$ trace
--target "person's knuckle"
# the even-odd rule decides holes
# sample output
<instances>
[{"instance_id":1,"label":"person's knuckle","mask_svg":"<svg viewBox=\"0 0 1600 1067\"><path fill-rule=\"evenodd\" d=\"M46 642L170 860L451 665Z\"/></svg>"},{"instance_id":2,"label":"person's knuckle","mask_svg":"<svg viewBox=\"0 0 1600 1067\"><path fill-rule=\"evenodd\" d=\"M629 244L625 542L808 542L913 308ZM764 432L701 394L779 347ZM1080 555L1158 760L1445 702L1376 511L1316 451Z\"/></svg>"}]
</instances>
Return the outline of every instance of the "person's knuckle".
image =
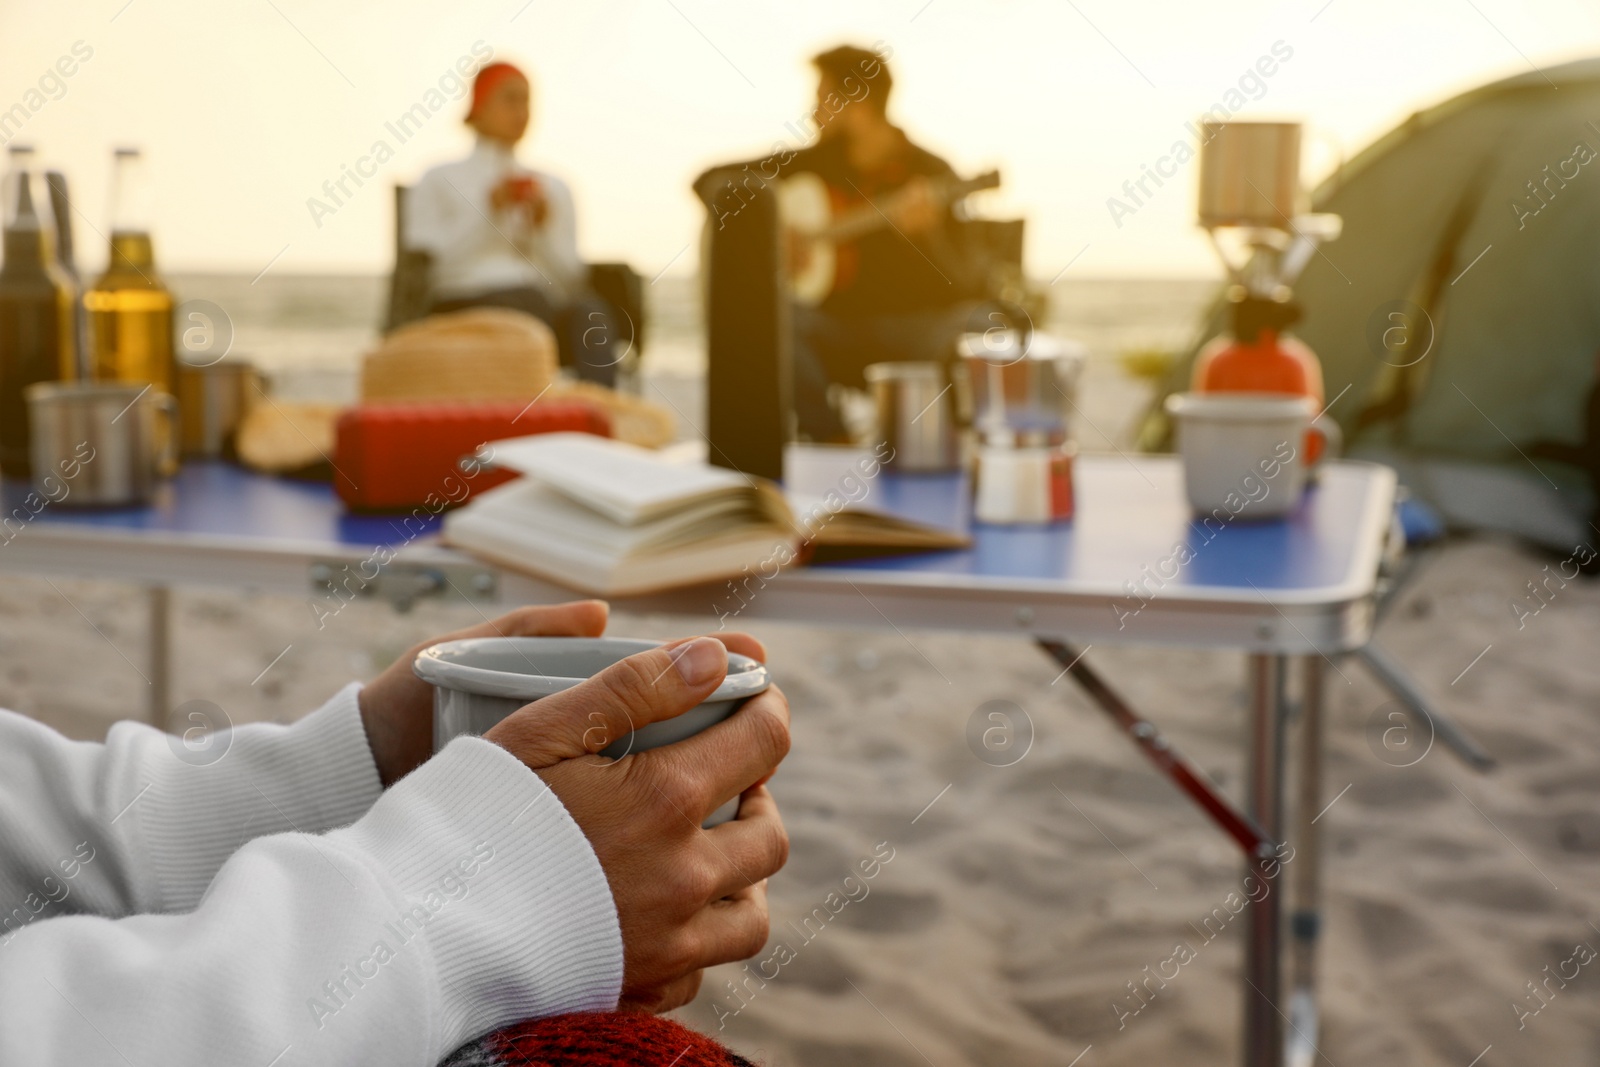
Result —
<instances>
[{"instance_id":1,"label":"person's knuckle","mask_svg":"<svg viewBox=\"0 0 1600 1067\"><path fill-rule=\"evenodd\" d=\"M741 931L736 949L740 959L748 958L757 954L766 946L770 932L770 917L764 905L751 913Z\"/></svg>"},{"instance_id":2,"label":"person's knuckle","mask_svg":"<svg viewBox=\"0 0 1600 1067\"><path fill-rule=\"evenodd\" d=\"M706 946L702 935L689 927L682 927L672 936L664 940L664 970L674 979L683 974L697 969L706 954Z\"/></svg>"},{"instance_id":3,"label":"person's knuckle","mask_svg":"<svg viewBox=\"0 0 1600 1067\"><path fill-rule=\"evenodd\" d=\"M767 862L767 875L775 873L786 865L790 850L790 839L786 828L780 819L773 818L766 833L765 850L765 858Z\"/></svg>"},{"instance_id":4,"label":"person's knuckle","mask_svg":"<svg viewBox=\"0 0 1600 1067\"><path fill-rule=\"evenodd\" d=\"M672 900L685 909L691 912L709 899L713 886L712 874L705 865L693 857L687 855L669 866L664 873L664 884Z\"/></svg>"},{"instance_id":5,"label":"person's knuckle","mask_svg":"<svg viewBox=\"0 0 1600 1067\"><path fill-rule=\"evenodd\" d=\"M775 758L775 762L779 762L788 755L791 745L790 725L777 713L775 708L764 704L753 710L757 711L754 727L759 731L759 737L764 751L770 752Z\"/></svg>"},{"instance_id":6,"label":"person's knuckle","mask_svg":"<svg viewBox=\"0 0 1600 1067\"><path fill-rule=\"evenodd\" d=\"M649 761L653 764L649 785L654 792L660 821L674 830L681 831L692 828L695 810L702 802L697 784L684 775L672 772L672 766L656 761Z\"/></svg>"},{"instance_id":7,"label":"person's knuckle","mask_svg":"<svg viewBox=\"0 0 1600 1067\"><path fill-rule=\"evenodd\" d=\"M659 657L655 652L625 658L607 671L606 678L608 688L625 709L651 705L662 696L657 683L664 672L654 664Z\"/></svg>"}]
</instances>

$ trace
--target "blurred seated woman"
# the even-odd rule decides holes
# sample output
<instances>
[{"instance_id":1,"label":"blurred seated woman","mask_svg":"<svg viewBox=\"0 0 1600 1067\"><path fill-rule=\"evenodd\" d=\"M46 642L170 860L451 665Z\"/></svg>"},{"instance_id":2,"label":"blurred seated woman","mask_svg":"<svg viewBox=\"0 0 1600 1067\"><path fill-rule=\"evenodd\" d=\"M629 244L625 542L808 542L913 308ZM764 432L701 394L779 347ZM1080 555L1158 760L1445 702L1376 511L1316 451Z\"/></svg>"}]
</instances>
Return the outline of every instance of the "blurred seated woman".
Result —
<instances>
[{"instance_id":1,"label":"blurred seated woman","mask_svg":"<svg viewBox=\"0 0 1600 1067\"><path fill-rule=\"evenodd\" d=\"M514 153L530 122L531 90L527 77L515 66L501 62L484 67L476 76L467 123L476 132L477 144L465 159L430 169L410 192L405 201L405 243L432 256L432 312L497 305L524 311L548 323L557 337L562 365L574 368L580 379L612 386L620 356L613 352L614 310L588 288L587 269L577 250L575 205L568 185L556 176L521 165Z\"/></svg>"}]
</instances>

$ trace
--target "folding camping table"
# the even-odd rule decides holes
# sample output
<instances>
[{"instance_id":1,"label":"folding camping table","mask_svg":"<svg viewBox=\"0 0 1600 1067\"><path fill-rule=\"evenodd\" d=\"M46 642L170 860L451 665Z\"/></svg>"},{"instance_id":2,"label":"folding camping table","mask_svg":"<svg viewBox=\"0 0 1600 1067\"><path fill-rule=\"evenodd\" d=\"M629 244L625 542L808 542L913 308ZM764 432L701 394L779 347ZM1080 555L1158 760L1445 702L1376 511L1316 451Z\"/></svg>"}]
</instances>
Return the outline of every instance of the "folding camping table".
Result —
<instances>
[{"instance_id":1,"label":"folding camping table","mask_svg":"<svg viewBox=\"0 0 1600 1067\"><path fill-rule=\"evenodd\" d=\"M1287 520L1196 524L1183 501L1181 468L1175 458L1084 455L1075 465L1077 516L1071 523L1031 528L973 526L961 476L879 475L867 499L898 513L969 530L974 542L968 550L808 567L726 583L613 601L622 610L789 621L824 626L909 628L1020 635L1036 640L1246 852L1246 871L1289 883L1249 906L1244 953L1244 1062L1251 1067L1310 1061L1317 1040L1313 966L1318 917L1323 672L1332 657L1360 648L1370 638L1377 573L1392 520L1395 476L1386 466L1333 461ZM6 485L0 495L0 572L126 580L151 587L150 684L154 722L163 726L169 706L169 588L174 585L225 585L307 595L309 627L338 624L337 608L347 597L376 595L403 606L422 596L447 596L489 607L570 598L560 586L477 562L433 541L440 519L422 510L406 517L346 516L328 487L254 475L220 463L188 464L149 508L82 512L50 504L31 515L24 487ZM1094 672L1076 646L1117 642L1243 651L1250 661L1246 804L1238 810ZM1285 838L1286 746L1291 668L1301 674L1293 831ZM829 452L797 450L790 461L791 479L820 489L842 469ZM1270 867L1273 846L1287 840L1296 851L1292 864ZM1283 930L1291 925L1290 994L1285 993Z\"/></svg>"}]
</instances>

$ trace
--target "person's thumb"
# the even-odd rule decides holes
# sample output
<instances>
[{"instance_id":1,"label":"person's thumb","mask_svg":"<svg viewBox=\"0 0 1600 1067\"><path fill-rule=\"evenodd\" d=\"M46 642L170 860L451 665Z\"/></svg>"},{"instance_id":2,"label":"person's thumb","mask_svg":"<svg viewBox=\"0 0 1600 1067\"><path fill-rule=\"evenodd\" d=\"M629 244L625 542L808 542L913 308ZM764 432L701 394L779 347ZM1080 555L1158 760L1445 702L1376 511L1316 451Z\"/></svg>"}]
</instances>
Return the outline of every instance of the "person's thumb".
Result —
<instances>
[{"instance_id":1,"label":"person's thumb","mask_svg":"<svg viewBox=\"0 0 1600 1067\"><path fill-rule=\"evenodd\" d=\"M724 680L727 668L727 650L720 641L698 636L632 655L578 685L525 706L492 728L486 735L536 771L563 760L599 752L628 733L650 723L672 718L698 705Z\"/></svg>"}]
</instances>

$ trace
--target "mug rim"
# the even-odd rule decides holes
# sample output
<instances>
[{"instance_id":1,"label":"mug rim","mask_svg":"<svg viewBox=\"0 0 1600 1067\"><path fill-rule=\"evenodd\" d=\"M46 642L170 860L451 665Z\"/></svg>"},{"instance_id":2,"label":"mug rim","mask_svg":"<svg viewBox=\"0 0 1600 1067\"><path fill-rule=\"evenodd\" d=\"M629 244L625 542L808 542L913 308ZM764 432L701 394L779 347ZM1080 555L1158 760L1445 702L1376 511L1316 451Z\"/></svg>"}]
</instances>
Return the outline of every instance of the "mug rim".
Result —
<instances>
[{"instance_id":1,"label":"mug rim","mask_svg":"<svg viewBox=\"0 0 1600 1067\"><path fill-rule=\"evenodd\" d=\"M541 637L488 637L461 639L437 643L418 653L412 669L419 678L435 686L476 695L508 697L530 701L561 692L591 678L503 671L462 662L463 658L486 648L520 646L532 664L541 646L553 651L563 645L571 651L573 642L586 642L625 650L617 659L662 646L663 642L644 639L610 637L545 636ZM761 693L772 685L768 668L755 659L729 651L727 677L702 703L739 700Z\"/></svg>"},{"instance_id":2,"label":"mug rim","mask_svg":"<svg viewBox=\"0 0 1600 1067\"><path fill-rule=\"evenodd\" d=\"M137 399L148 393L152 398L167 395L164 390L155 389L151 384L136 385L131 383L67 380L31 383L23 391L27 400L50 400L62 398L83 397L98 399L111 397Z\"/></svg>"},{"instance_id":3,"label":"mug rim","mask_svg":"<svg viewBox=\"0 0 1600 1067\"><path fill-rule=\"evenodd\" d=\"M1186 392L1169 394L1164 403L1165 411L1178 418L1257 420L1303 417L1310 419L1315 415L1313 398L1301 394L1245 391L1216 391L1212 392Z\"/></svg>"},{"instance_id":4,"label":"mug rim","mask_svg":"<svg viewBox=\"0 0 1600 1067\"><path fill-rule=\"evenodd\" d=\"M945 372L944 365L934 361L896 361L891 360L872 363L863 368L863 377L870 383L915 380L942 379Z\"/></svg>"}]
</instances>

